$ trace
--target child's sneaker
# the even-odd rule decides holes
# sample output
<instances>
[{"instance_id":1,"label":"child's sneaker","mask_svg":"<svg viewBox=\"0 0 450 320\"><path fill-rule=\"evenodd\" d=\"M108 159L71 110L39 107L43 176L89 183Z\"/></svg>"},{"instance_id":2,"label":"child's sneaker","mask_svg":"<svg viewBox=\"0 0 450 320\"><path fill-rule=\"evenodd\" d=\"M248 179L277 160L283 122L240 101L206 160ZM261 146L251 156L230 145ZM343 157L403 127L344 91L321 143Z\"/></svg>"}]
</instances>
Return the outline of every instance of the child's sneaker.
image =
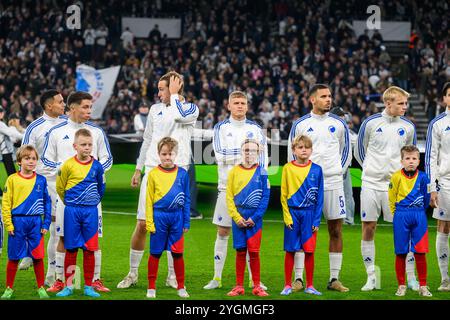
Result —
<instances>
[{"instance_id":1,"label":"child's sneaker","mask_svg":"<svg viewBox=\"0 0 450 320\"><path fill-rule=\"evenodd\" d=\"M245 294L245 290L243 286L235 286L231 291L227 293L227 296L236 296L243 295Z\"/></svg>"},{"instance_id":2,"label":"child's sneaker","mask_svg":"<svg viewBox=\"0 0 450 320\"><path fill-rule=\"evenodd\" d=\"M47 292L53 292L51 293L59 292L64 289L65 285L64 282L59 279L57 279L50 288L47 289Z\"/></svg>"},{"instance_id":3,"label":"child's sneaker","mask_svg":"<svg viewBox=\"0 0 450 320\"><path fill-rule=\"evenodd\" d=\"M252 279L249 279L249 288L253 289L254 288L254 284ZM264 289L265 290L269 289L266 287L268 286L265 286L261 281L260 283L260 287Z\"/></svg>"},{"instance_id":4,"label":"child's sneaker","mask_svg":"<svg viewBox=\"0 0 450 320\"><path fill-rule=\"evenodd\" d=\"M148 289L147 292L146 297L149 298L156 298L156 290L154 289Z\"/></svg>"},{"instance_id":5,"label":"child's sneaker","mask_svg":"<svg viewBox=\"0 0 450 320\"><path fill-rule=\"evenodd\" d=\"M1 299L11 299L13 294L14 290L9 287L7 287L4 292L2 296L1 295Z\"/></svg>"},{"instance_id":6,"label":"child's sneaker","mask_svg":"<svg viewBox=\"0 0 450 320\"><path fill-rule=\"evenodd\" d=\"M87 296L91 297L96 298L100 297L100 294L96 292L95 291L93 287L94 286L85 286L84 289L84 295Z\"/></svg>"},{"instance_id":7,"label":"child's sneaker","mask_svg":"<svg viewBox=\"0 0 450 320\"><path fill-rule=\"evenodd\" d=\"M48 299L49 297L49 296L46 291L44 287L40 287L37 291L40 299Z\"/></svg>"},{"instance_id":8,"label":"child's sneaker","mask_svg":"<svg viewBox=\"0 0 450 320\"><path fill-rule=\"evenodd\" d=\"M182 298L188 298L190 297L185 288L182 288L177 290L178 292L178 296Z\"/></svg>"},{"instance_id":9,"label":"child's sneaker","mask_svg":"<svg viewBox=\"0 0 450 320\"><path fill-rule=\"evenodd\" d=\"M203 289L209 290L219 288L223 287L222 286L221 279L212 279L208 284L203 287Z\"/></svg>"},{"instance_id":10,"label":"child's sneaker","mask_svg":"<svg viewBox=\"0 0 450 320\"><path fill-rule=\"evenodd\" d=\"M283 290L281 291L280 295L284 295L287 296L291 294L292 292L292 287L290 286L285 286Z\"/></svg>"},{"instance_id":11,"label":"child's sneaker","mask_svg":"<svg viewBox=\"0 0 450 320\"><path fill-rule=\"evenodd\" d=\"M104 286L103 281L100 279L96 279L98 280L93 281L92 286L96 291L105 292L110 292L110 289Z\"/></svg>"},{"instance_id":12,"label":"child's sneaker","mask_svg":"<svg viewBox=\"0 0 450 320\"><path fill-rule=\"evenodd\" d=\"M56 294L57 297L65 297L73 295L73 288L68 286L67 285L64 289Z\"/></svg>"},{"instance_id":13,"label":"child's sneaker","mask_svg":"<svg viewBox=\"0 0 450 320\"><path fill-rule=\"evenodd\" d=\"M265 296L269 296L269 294L261 287L263 286L258 286L256 287L252 290L252 294L256 296L264 297Z\"/></svg>"},{"instance_id":14,"label":"child's sneaker","mask_svg":"<svg viewBox=\"0 0 450 320\"><path fill-rule=\"evenodd\" d=\"M428 286L420 286L419 289L419 295L421 296L428 297L432 297L432 293L429 290Z\"/></svg>"},{"instance_id":15,"label":"child's sneaker","mask_svg":"<svg viewBox=\"0 0 450 320\"><path fill-rule=\"evenodd\" d=\"M406 285L399 285L396 293L394 294L397 296L404 296L406 295L407 287Z\"/></svg>"},{"instance_id":16,"label":"child's sneaker","mask_svg":"<svg viewBox=\"0 0 450 320\"><path fill-rule=\"evenodd\" d=\"M311 286L307 288L306 288L304 292L308 294L317 295L322 295L322 293L315 289L315 288Z\"/></svg>"}]
</instances>

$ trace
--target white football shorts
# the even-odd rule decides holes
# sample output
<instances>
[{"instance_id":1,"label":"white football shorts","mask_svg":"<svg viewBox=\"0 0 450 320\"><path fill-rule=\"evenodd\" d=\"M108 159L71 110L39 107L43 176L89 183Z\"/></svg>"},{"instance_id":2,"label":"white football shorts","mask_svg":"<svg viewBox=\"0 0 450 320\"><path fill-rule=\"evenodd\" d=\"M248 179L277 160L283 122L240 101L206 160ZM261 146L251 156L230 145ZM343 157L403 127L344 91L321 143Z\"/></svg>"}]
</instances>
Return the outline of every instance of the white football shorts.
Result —
<instances>
[{"instance_id":1,"label":"white football shorts","mask_svg":"<svg viewBox=\"0 0 450 320\"><path fill-rule=\"evenodd\" d=\"M366 222L376 222L380 216L382 211L384 221L389 222L393 222L393 216L390 211L388 191L383 191L366 188L362 187L360 195L361 211L361 221Z\"/></svg>"},{"instance_id":2,"label":"white football shorts","mask_svg":"<svg viewBox=\"0 0 450 320\"><path fill-rule=\"evenodd\" d=\"M433 209L433 218L444 221L450 221L450 189L443 189L441 188L438 193L438 208Z\"/></svg>"},{"instance_id":3,"label":"white football shorts","mask_svg":"<svg viewBox=\"0 0 450 320\"><path fill-rule=\"evenodd\" d=\"M332 190L328 190L324 191L323 215L326 220L332 220L343 219L346 217L345 198L344 191L343 187L338 189Z\"/></svg>"},{"instance_id":4,"label":"white football shorts","mask_svg":"<svg viewBox=\"0 0 450 320\"><path fill-rule=\"evenodd\" d=\"M225 189L224 191L219 190L218 194L212 223L219 226L226 227L231 227L232 225L232 219L230 215L228 214L228 210L226 200L226 193Z\"/></svg>"}]
</instances>

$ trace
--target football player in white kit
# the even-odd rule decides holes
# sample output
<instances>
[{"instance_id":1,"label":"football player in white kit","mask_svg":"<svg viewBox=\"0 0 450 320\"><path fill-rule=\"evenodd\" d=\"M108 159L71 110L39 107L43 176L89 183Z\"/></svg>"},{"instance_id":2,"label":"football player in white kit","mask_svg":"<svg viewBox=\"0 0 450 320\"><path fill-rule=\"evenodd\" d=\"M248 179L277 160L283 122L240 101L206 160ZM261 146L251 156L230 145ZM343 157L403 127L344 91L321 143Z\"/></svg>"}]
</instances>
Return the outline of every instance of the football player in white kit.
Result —
<instances>
[{"instance_id":1,"label":"football player in white kit","mask_svg":"<svg viewBox=\"0 0 450 320\"><path fill-rule=\"evenodd\" d=\"M431 121L428 128L426 145L425 162L426 173L430 179L430 183L431 199L430 204L434 209L433 216L437 221L436 251L441 277L441 283L437 291L450 291L450 283L448 273L448 267L450 220L450 81L444 84L442 92L443 101L446 106L446 110Z\"/></svg>"},{"instance_id":2,"label":"football player in white kit","mask_svg":"<svg viewBox=\"0 0 450 320\"><path fill-rule=\"evenodd\" d=\"M384 221L393 222L393 217L389 209L388 188L392 174L401 168L401 148L406 145L416 144L416 132L414 124L404 117L408 104L409 93L398 87L392 86L383 92L384 111L368 117L362 124L358 133L358 137L355 147L355 157L362 167L362 181L360 198L361 202L361 210L362 232L361 251L368 278L366 283L360 290L365 291L370 291L380 287L375 274L375 245L374 238L378 219L383 211ZM414 290L418 290L419 286L414 274L414 255L410 252L407 257L407 264L408 286Z\"/></svg>"},{"instance_id":3,"label":"football player in white kit","mask_svg":"<svg viewBox=\"0 0 450 320\"><path fill-rule=\"evenodd\" d=\"M56 125L68 119L64 114L65 104L62 94L56 90L52 89L42 93L40 100L40 104L43 109L43 115L35 120L27 127L22 141L22 145L28 144L34 146L38 152L39 158L42 158L45 140L50 129ZM45 281L45 285L52 286L55 280L55 266L56 262L55 257L58 238L55 233L56 198L57 199L55 180L46 176L48 185L48 190L52 203L52 222L49 231L50 235L47 246L48 262L47 274ZM32 264L32 258L24 258L20 264L18 269L28 269ZM37 173L45 176L47 172L43 170L44 164L39 160L36 167Z\"/></svg>"},{"instance_id":4,"label":"football player in white kit","mask_svg":"<svg viewBox=\"0 0 450 320\"><path fill-rule=\"evenodd\" d=\"M130 267L129 272L125 278L117 285L117 288L128 288L138 282L138 269L144 253L146 237L146 223L145 210L147 182L149 172L160 163L160 161L157 150L157 144L163 137L170 136L178 141L178 152L174 163L188 171L191 157L191 138L197 118L199 114L199 110L197 106L184 100L183 93L184 84L181 75L173 71L171 71L161 77L158 83L158 96L161 102L151 106L145 128L143 140L136 166L136 169L131 181L131 186L136 187L140 185L140 189L137 216L137 223L131 239L130 258ZM169 273L165 285L177 288L172 256L168 253L167 257L168 261ZM141 181L141 172L145 166L145 173Z\"/></svg>"},{"instance_id":5,"label":"football player in white kit","mask_svg":"<svg viewBox=\"0 0 450 320\"><path fill-rule=\"evenodd\" d=\"M268 157L267 140L260 126L254 122L246 119L246 114L248 110L248 101L245 93L238 91L234 91L229 96L229 105L230 117L221 122L217 123L214 127L213 146L218 167L218 195L214 213L213 222L217 227L217 233L214 250L214 277L208 284L204 286L204 289L214 289L222 287L221 278L227 254L228 241L232 225L232 221L227 209L226 198L226 189L228 173L231 169L241 161L241 148L242 142L246 139L256 139L263 147L263 151L259 159L259 165L267 170L268 162ZM249 258L247 252L247 264L249 267ZM265 290L267 289L261 282L261 287ZM251 277L250 268L248 268L250 277ZM254 286L253 285L250 279L250 286Z\"/></svg>"},{"instance_id":6,"label":"football player in white kit","mask_svg":"<svg viewBox=\"0 0 450 320\"><path fill-rule=\"evenodd\" d=\"M314 84L309 91L309 100L312 105L312 111L296 121L292 126L288 143L288 162L295 159L291 149L291 144L295 137L301 134L309 136L313 142L313 151L311 160L321 166L324 174L324 198L323 213L328 225L329 241L329 257L330 275L327 289L342 292L350 291L338 280L342 264L343 254L342 224L346 215L343 182L343 176L351 162L352 154L348 128L344 120L336 115L329 112L332 104L331 88L325 84ZM299 290L304 286L301 277L304 261L304 252L298 252L295 257L296 279L292 289Z\"/></svg>"},{"instance_id":7,"label":"football player in white kit","mask_svg":"<svg viewBox=\"0 0 450 320\"><path fill-rule=\"evenodd\" d=\"M69 118L65 121L51 128L45 141L43 155L41 159L44 165L43 169L44 173L47 178L49 183L56 183L56 176L61 165L70 158L77 154L73 146L75 133L78 129L85 128L91 132L93 139L93 147L92 156L101 163L104 171L110 170L113 160L106 134L100 127L89 121L92 109L93 98L89 93L78 91L70 94L67 101L68 106L70 111ZM59 242L57 247L55 273L56 271L56 282L46 291L53 292L60 292L64 287L64 259L65 255L64 242L64 204L58 196L56 207L56 218L55 225L56 235L59 236ZM100 278L101 264L101 249L95 252L95 266L94 277L92 285L96 291L108 292L110 290L104 286ZM101 204L99 204L99 237L102 237L102 223Z\"/></svg>"}]
</instances>

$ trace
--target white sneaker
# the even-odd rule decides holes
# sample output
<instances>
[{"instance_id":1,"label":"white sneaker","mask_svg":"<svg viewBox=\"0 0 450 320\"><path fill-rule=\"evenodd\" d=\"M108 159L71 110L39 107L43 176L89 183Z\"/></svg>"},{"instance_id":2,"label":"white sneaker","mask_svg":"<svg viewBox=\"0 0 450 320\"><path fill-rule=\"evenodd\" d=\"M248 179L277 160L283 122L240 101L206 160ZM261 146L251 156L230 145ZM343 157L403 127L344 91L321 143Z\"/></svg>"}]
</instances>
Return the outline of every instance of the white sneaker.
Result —
<instances>
[{"instance_id":1,"label":"white sneaker","mask_svg":"<svg viewBox=\"0 0 450 320\"><path fill-rule=\"evenodd\" d=\"M412 290L414 291L418 291L419 289L419 282L415 279L411 279L413 280L408 280L408 283L407 287Z\"/></svg>"},{"instance_id":2,"label":"white sneaker","mask_svg":"<svg viewBox=\"0 0 450 320\"><path fill-rule=\"evenodd\" d=\"M44 284L46 286L51 287L56 280L55 277L55 275L47 275L45 279Z\"/></svg>"},{"instance_id":3,"label":"white sneaker","mask_svg":"<svg viewBox=\"0 0 450 320\"><path fill-rule=\"evenodd\" d=\"M419 289L419 295L421 296L428 297L432 297L432 293L429 290L428 286L420 286Z\"/></svg>"},{"instance_id":4,"label":"white sneaker","mask_svg":"<svg viewBox=\"0 0 450 320\"><path fill-rule=\"evenodd\" d=\"M216 279L212 279L214 280L211 280L208 284L203 287L203 289L209 290L212 289L220 288L222 287L221 280Z\"/></svg>"},{"instance_id":5,"label":"white sneaker","mask_svg":"<svg viewBox=\"0 0 450 320\"><path fill-rule=\"evenodd\" d=\"M178 285L177 286L177 281L175 276L168 276L166 280L166 286L171 287L177 289Z\"/></svg>"},{"instance_id":6,"label":"white sneaker","mask_svg":"<svg viewBox=\"0 0 450 320\"><path fill-rule=\"evenodd\" d=\"M22 259L19 265L19 270L26 270L30 268L33 264L33 260L31 258L27 257L26 257Z\"/></svg>"},{"instance_id":7,"label":"white sneaker","mask_svg":"<svg viewBox=\"0 0 450 320\"><path fill-rule=\"evenodd\" d=\"M185 288L182 288L177 290L178 292L178 296L182 298L188 298L190 297Z\"/></svg>"},{"instance_id":8,"label":"white sneaker","mask_svg":"<svg viewBox=\"0 0 450 320\"><path fill-rule=\"evenodd\" d=\"M136 274L128 273L126 277L117 285L117 288L124 289L129 288L132 286L136 285L138 281L138 275Z\"/></svg>"},{"instance_id":9,"label":"white sneaker","mask_svg":"<svg viewBox=\"0 0 450 320\"><path fill-rule=\"evenodd\" d=\"M442 281L438 289L437 290L441 292L445 292L450 291L450 283L449 279L446 279Z\"/></svg>"},{"instance_id":10,"label":"white sneaker","mask_svg":"<svg viewBox=\"0 0 450 320\"><path fill-rule=\"evenodd\" d=\"M269 289L261 282L260 281L260 287L265 291ZM250 278L249 283L249 288L254 288L254 284L252 280Z\"/></svg>"},{"instance_id":11,"label":"white sneaker","mask_svg":"<svg viewBox=\"0 0 450 320\"><path fill-rule=\"evenodd\" d=\"M394 294L397 296L404 296L406 295L407 287L408 286L403 285L399 285L399 286L396 293Z\"/></svg>"},{"instance_id":12,"label":"white sneaker","mask_svg":"<svg viewBox=\"0 0 450 320\"><path fill-rule=\"evenodd\" d=\"M156 290L154 289L149 289L148 288L146 297L149 298L156 298Z\"/></svg>"},{"instance_id":13,"label":"white sneaker","mask_svg":"<svg viewBox=\"0 0 450 320\"><path fill-rule=\"evenodd\" d=\"M376 287L376 277L374 276L369 276L366 283L361 289L361 291L371 291L375 289Z\"/></svg>"}]
</instances>

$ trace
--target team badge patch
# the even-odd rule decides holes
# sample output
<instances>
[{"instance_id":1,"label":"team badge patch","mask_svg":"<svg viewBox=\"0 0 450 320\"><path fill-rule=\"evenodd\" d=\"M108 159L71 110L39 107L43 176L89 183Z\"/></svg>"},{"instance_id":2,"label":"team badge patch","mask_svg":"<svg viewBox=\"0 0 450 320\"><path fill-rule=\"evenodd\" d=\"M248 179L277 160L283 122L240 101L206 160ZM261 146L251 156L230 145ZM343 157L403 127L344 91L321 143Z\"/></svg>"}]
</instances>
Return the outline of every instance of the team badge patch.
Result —
<instances>
[{"instance_id":1,"label":"team badge patch","mask_svg":"<svg viewBox=\"0 0 450 320\"><path fill-rule=\"evenodd\" d=\"M331 133L335 133L336 129L333 125L332 125L328 127L328 129L330 132Z\"/></svg>"},{"instance_id":2,"label":"team badge patch","mask_svg":"<svg viewBox=\"0 0 450 320\"><path fill-rule=\"evenodd\" d=\"M401 136L405 135L406 132L404 128L399 128L397 132L398 132L399 136Z\"/></svg>"},{"instance_id":3,"label":"team badge patch","mask_svg":"<svg viewBox=\"0 0 450 320\"><path fill-rule=\"evenodd\" d=\"M247 131L247 138L253 138L254 135L253 132L249 131L248 133Z\"/></svg>"}]
</instances>

